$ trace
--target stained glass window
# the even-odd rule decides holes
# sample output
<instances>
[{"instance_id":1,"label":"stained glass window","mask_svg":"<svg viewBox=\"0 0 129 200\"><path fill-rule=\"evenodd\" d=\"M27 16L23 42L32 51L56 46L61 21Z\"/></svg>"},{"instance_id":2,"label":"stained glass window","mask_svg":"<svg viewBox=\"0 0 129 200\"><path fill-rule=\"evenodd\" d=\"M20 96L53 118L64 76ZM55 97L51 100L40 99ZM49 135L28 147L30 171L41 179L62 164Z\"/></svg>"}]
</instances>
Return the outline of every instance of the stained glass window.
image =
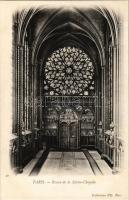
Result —
<instances>
[{"instance_id":1,"label":"stained glass window","mask_svg":"<svg viewBox=\"0 0 129 200\"><path fill-rule=\"evenodd\" d=\"M45 67L45 71L44 90L45 94L52 95L89 95L89 91L94 91L94 67L91 60L87 54L82 50L78 48L74 47L65 47L57 50L52 53L47 59Z\"/></svg>"}]
</instances>

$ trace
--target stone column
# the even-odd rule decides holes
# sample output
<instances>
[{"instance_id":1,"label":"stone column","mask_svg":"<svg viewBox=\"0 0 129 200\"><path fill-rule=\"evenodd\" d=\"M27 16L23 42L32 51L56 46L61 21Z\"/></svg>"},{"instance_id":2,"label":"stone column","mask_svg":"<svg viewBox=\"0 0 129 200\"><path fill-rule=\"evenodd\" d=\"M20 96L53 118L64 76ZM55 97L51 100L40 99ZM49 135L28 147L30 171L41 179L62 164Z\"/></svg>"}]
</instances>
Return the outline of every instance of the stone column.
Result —
<instances>
[{"instance_id":1,"label":"stone column","mask_svg":"<svg viewBox=\"0 0 129 200\"><path fill-rule=\"evenodd\" d=\"M17 41L18 24L17 22L16 22L14 22L13 29L13 33L14 35L12 43L13 42L12 46L13 44L13 50L12 59L13 57L12 61L13 67L12 66L13 74L13 92L12 90L13 94L12 92L13 103L12 107L13 115L13 133L17 133L17 115L18 111L17 110L18 106L17 105L18 100L17 96L18 98L17 94L18 95L17 91L18 91L18 66L17 62L18 62L17 60L18 56Z\"/></svg>"},{"instance_id":2,"label":"stone column","mask_svg":"<svg viewBox=\"0 0 129 200\"><path fill-rule=\"evenodd\" d=\"M39 101L37 94L37 69L38 65L36 62L33 66L33 80L32 78L33 82L33 101L34 99L33 106L34 106L33 109L33 126L35 122L36 124L37 122L37 111L38 99Z\"/></svg>"},{"instance_id":3,"label":"stone column","mask_svg":"<svg viewBox=\"0 0 129 200\"><path fill-rule=\"evenodd\" d=\"M27 88L28 90L27 85L27 78L28 80L27 71L27 42L25 39L24 50L24 115L25 129L27 130L28 119L27 118L27 109L28 105L27 104Z\"/></svg>"},{"instance_id":4,"label":"stone column","mask_svg":"<svg viewBox=\"0 0 129 200\"><path fill-rule=\"evenodd\" d=\"M100 118L100 98L99 94L100 96L99 87L99 80L97 80L95 86L96 84L95 92L96 90L95 95L95 101L94 99L95 104L94 102L95 108L95 115L94 116L96 120L95 121L95 125L94 130L95 128L94 132L95 130L95 148L97 148L97 136L98 132L97 129Z\"/></svg>"},{"instance_id":5,"label":"stone column","mask_svg":"<svg viewBox=\"0 0 129 200\"><path fill-rule=\"evenodd\" d=\"M26 48L26 106L27 104L26 109L26 128L28 131L29 127L29 112L28 114L29 108L28 110L29 106L29 52L28 43L27 41Z\"/></svg>"},{"instance_id":6,"label":"stone column","mask_svg":"<svg viewBox=\"0 0 129 200\"><path fill-rule=\"evenodd\" d=\"M39 79L40 83L39 86L40 84L39 88L40 86L39 90L40 90L39 94L40 100L39 98L40 102L40 114L39 112L40 118L40 123L39 121L40 128L42 128L43 116L42 117L43 103L43 69L42 60L40 60L39 65L40 75L39 73L40 78Z\"/></svg>"},{"instance_id":7,"label":"stone column","mask_svg":"<svg viewBox=\"0 0 129 200\"><path fill-rule=\"evenodd\" d=\"M117 144L118 130L119 132L118 127L119 120L118 122L119 116L119 107L118 103L119 99L118 100L119 94L119 87L118 82L119 84L119 80L118 73L119 75L118 69L117 56L118 58L117 51L118 51L117 46L113 46L113 114L114 130L114 148L113 163L114 163L113 165L113 169L112 174L117 173Z\"/></svg>"},{"instance_id":8,"label":"stone column","mask_svg":"<svg viewBox=\"0 0 129 200\"><path fill-rule=\"evenodd\" d=\"M102 125L103 139L103 146L102 150L103 152L101 156L103 159L105 152L105 139L104 141L105 137L104 135L105 133L105 66L103 66L101 67L102 71Z\"/></svg>"},{"instance_id":9,"label":"stone column","mask_svg":"<svg viewBox=\"0 0 129 200\"><path fill-rule=\"evenodd\" d=\"M21 148L22 142L22 133L23 117L23 47L22 45L18 45L17 48L17 124L18 140L18 161L17 172L20 173L23 171L22 164L22 146Z\"/></svg>"}]
</instances>

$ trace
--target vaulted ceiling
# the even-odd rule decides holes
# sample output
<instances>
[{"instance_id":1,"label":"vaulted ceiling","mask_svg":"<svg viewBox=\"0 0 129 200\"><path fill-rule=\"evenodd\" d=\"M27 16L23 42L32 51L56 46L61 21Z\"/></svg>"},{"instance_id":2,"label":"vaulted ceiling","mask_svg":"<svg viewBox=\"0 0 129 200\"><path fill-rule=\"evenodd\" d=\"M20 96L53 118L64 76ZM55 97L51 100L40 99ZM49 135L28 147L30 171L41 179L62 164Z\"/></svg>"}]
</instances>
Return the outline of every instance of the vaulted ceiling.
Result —
<instances>
[{"instance_id":1,"label":"vaulted ceiling","mask_svg":"<svg viewBox=\"0 0 129 200\"><path fill-rule=\"evenodd\" d=\"M81 9L81 10L74 8L59 8L57 9L42 9L35 13L31 19L28 26L27 30L30 36L31 32L31 41L33 48L33 53L32 51L33 58L33 62L38 62L36 61L42 58L44 59L54 50L64 46L74 46L82 48L91 58L96 65L102 65L105 55L104 49L105 43L105 35L107 27L107 22L105 18L97 10L93 9L86 9L88 10Z\"/></svg>"}]
</instances>

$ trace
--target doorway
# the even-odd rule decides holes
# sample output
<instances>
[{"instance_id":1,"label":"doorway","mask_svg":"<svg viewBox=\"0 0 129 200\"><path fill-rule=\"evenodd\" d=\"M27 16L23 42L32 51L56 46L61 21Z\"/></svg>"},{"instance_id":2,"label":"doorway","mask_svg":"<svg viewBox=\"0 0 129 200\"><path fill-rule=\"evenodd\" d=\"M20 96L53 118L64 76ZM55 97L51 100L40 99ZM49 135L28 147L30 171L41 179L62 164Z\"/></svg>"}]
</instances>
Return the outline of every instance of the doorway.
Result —
<instances>
[{"instance_id":1,"label":"doorway","mask_svg":"<svg viewBox=\"0 0 129 200\"><path fill-rule=\"evenodd\" d=\"M78 148L78 118L75 112L71 109L67 109L63 111L60 116L60 120L59 137L60 135L59 139L60 149L67 150L74 150Z\"/></svg>"}]
</instances>

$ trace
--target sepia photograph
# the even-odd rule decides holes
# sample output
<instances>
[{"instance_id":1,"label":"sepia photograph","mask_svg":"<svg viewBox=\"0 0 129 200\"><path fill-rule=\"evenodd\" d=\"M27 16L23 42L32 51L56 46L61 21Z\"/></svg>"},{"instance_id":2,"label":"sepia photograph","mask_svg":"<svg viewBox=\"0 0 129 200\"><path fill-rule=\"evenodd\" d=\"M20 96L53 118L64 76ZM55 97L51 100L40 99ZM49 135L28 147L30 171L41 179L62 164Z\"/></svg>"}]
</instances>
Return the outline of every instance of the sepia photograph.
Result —
<instances>
[{"instance_id":1,"label":"sepia photograph","mask_svg":"<svg viewBox=\"0 0 129 200\"><path fill-rule=\"evenodd\" d=\"M7 73L10 80L7 84L1 85L5 95L7 97L5 86L10 91L9 109L6 111L7 106L2 108L5 117L3 127L9 126L8 132L5 131L2 141L6 144L1 150L3 167L1 171L3 176L3 187L7 187L7 194L3 191L2 200L23 199L30 199L29 192L32 187L35 192L33 198L38 199L42 198L49 199L79 199L92 200L96 199L117 200L128 200L128 194L127 187L128 163L128 68L128 61L127 10L128 1L102 1L98 2L94 1L50 2L21 1L17 2L10 2L12 8L8 6L7 11L2 11L1 18L3 28L4 26L4 18L10 10L9 21L1 31L5 30L9 27L9 46L7 57L3 56L3 63L9 59L9 71L3 64L2 67ZM60 191L61 197L56 196L56 191L52 191L53 195L49 195L49 189L56 186ZM22 197L16 190L16 185L20 185L20 193L25 193ZM67 195L62 192L64 186L69 187ZM39 190L45 191L45 187L47 190L40 196L36 196ZM75 185L78 186L77 196L74 195ZM123 187L115 185L121 180L122 180ZM9 124L6 120L6 113L9 113ZM3 2L3 7L7 7L7 2ZM29 185L28 194L25 185ZM78 192L80 187L83 187L83 191ZM36 185L40 185L36 193ZM15 190L12 186L15 181ZM7 53L2 49L4 55ZM6 154L6 159L2 157Z\"/></svg>"},{"instance_id":2,"label":"sepia photograph","mask_svg":"<svg viewBox=\"0 0 129 200\"><path fill-rule=\"evenodd\" d=\"M28 175L37 174L41 175L45 173L82 173L86 175L100 174L105 175L113 173L120 173L123 155L123 140L118 131L119 121L118 117L119 101L119 92L118 88L119 80L119 73L120 35L121 31L120 22L121 18L118 14L109 9L96 7L86 9L73 7L67 8L48 8L41 7L37 8L25 9L21 11L16 11L13 16L13 59L13 127L10 153L11 159L11 167L18 173L23 173L27 171Z\"/></svg>"}]
</instances>

